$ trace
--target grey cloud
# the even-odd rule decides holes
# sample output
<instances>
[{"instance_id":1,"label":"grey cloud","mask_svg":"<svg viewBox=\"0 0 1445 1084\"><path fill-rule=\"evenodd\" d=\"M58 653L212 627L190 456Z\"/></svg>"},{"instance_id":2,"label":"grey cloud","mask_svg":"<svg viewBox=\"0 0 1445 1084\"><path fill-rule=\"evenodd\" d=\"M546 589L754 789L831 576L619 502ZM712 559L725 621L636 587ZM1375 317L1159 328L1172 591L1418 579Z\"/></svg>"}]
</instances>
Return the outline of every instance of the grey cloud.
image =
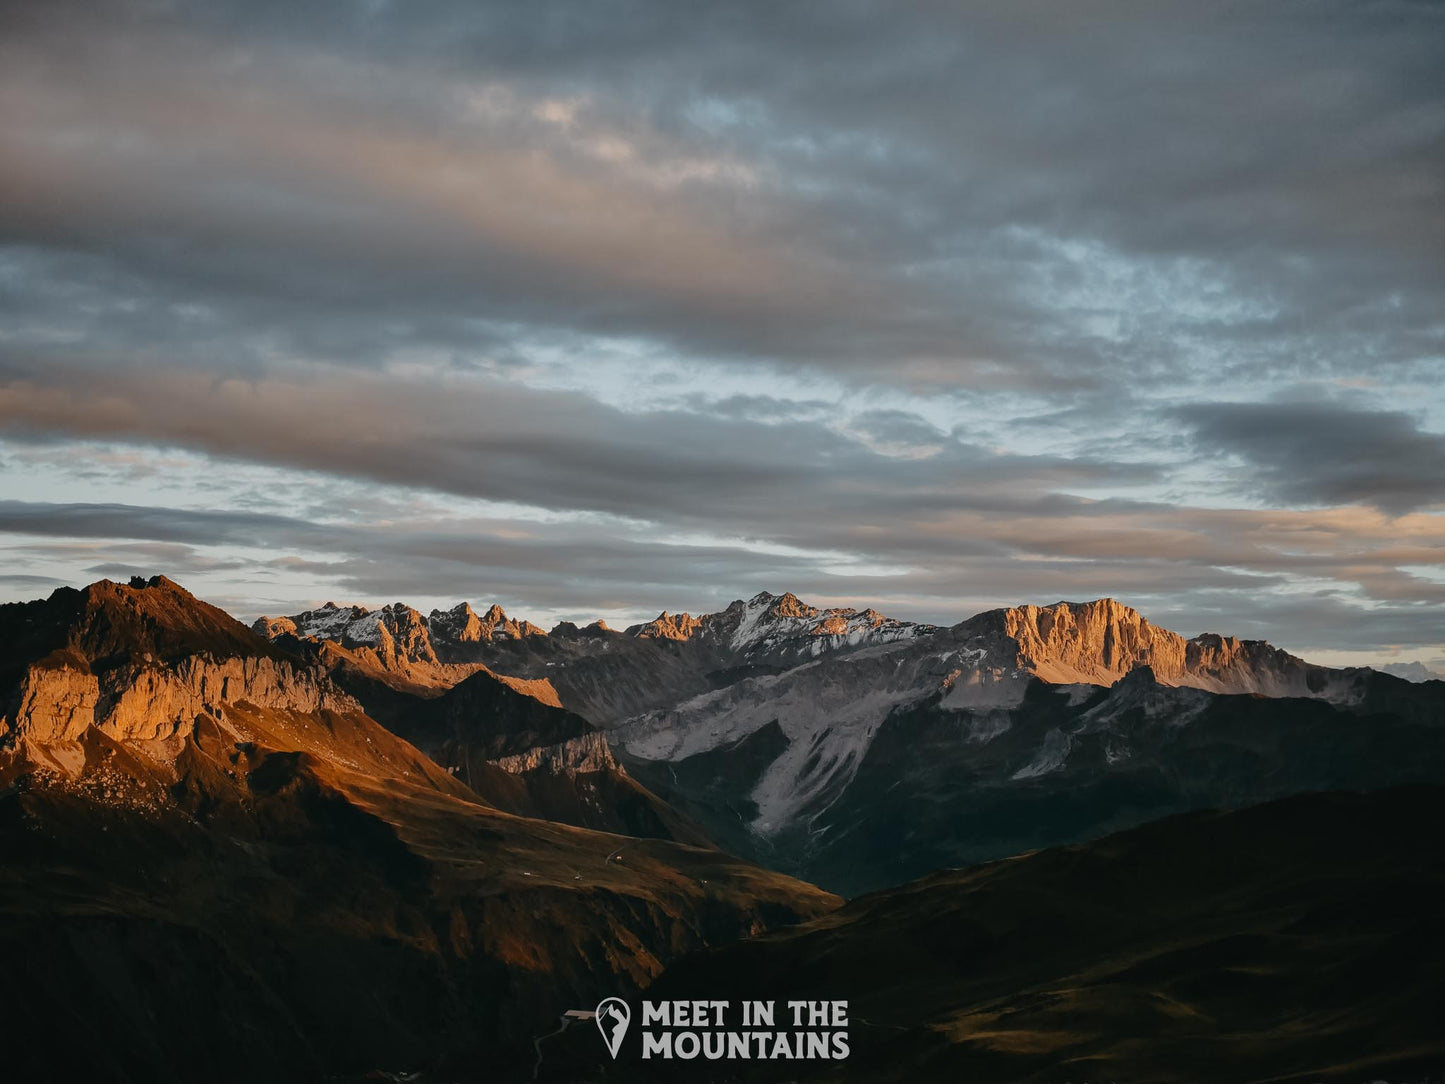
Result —
<instances>
[{"instance_id":1,"label":"grey cloud","mask_svg":"<svg viewBox=\"0 0 1445 1084\"><path fill-rule=\"evenodd\" d=\"M685 412L624 413L577 394L537 391L502 382L431 383L380 376L327 379L325 372L217 383L196 372L15 366L0 387L0 429L20 439L97 438L180 446L219 455L561 510L597 512L760 537L777 537L794 517L854 522L899 522L1068 484L1139 484L1157 476L1155 467L1076 457L999 455L950 439L901 414L865 415L865 423L937 438L938 452L921 461L880 454L814 421L783 426L731 421Z\"/></svg>"},{"instance_id":2,"label":"grey cloud","mask_svg":"<svg viewBox=\"0 0 1445 1084\"><path fill-rule=\"evenodd\" d=\"M52 504L0 500L0 531L54 539L95 538L91 546L59 541L12 547L12 558L28 555L71 564L91 578L187 568L193 572L238 570L252 600L264 595L270 582L283 574L315 585L314 595L403 601L420 595L500 601L525 607L570 610L629 608L651 603L676 609L726 604L728 588L764 580L781 584L803 578L813 563L810 558L780 556L733 547L665 543L554 524L421 522L390 525L346 523L323 524L270 515L120 505ZM224 555L231 546L266 550L283 556L248 560L208 559L203 553L173 564L163 558L177 538ZM128 558L99 565L89 564L101 552ZM116 544L116 538L157 540L154 544Z\"/></svg>"},{"instance_id":3,"label":"grey cloud","mask_svg":"<svg viewBox=\"0 0 1445 1084\"><path fill-rule=\"evenodd\" d=\"M611 7L453 3L396 6L184 4L169 7L57 5L13 23L7 77L16 109L0 181L10 199L0 232L42 247L91 252L119 282L211 303L234 352L254 336L344 360L414 348L452 350L563 333L638 336L702 358L834 367L856 379L944 386L1102 387L1267 371L1284 363L1313 373L1345 373L1359 363L1417 369L1438 353L1445 221L1440 218L1444 16L1432 5L1227 8L1196 4L976 5L722 6L705 12L663 3ZM479 128L457 104L457 88L500 86L502 108ZM698 162L732 164L746 180L698 169Z\"/></svg>"},{"instance_id":4,"label":"grey cloud","mask_svg":"<svg viewBox=\"0 0 1445 1084\"><path fill-rule=\"evenodd\" d=\"M1416 418L1405 412L1362 409L1331 402L1270 402L1266 403L1198 403L1179 407L1176 414L1192 428L1198 446L1212 454L1242 458L1248 472L1239 485L1285 503L1315 505L1365 502L1393 515L1445 501L1445 435L1421 429Z\"/></svg>"},{"instance_id":5,"label":"grey cloud","mask_svg":"<svg viewBox=\"0 0 1445 1084\"><path fill-rule=\"evenodd\" d=\"M65 585L63 580L45 576L25 574L0 574L0 584L11 591L25 592L38 591L46 591Z\"/></svg>"}]
</instances>

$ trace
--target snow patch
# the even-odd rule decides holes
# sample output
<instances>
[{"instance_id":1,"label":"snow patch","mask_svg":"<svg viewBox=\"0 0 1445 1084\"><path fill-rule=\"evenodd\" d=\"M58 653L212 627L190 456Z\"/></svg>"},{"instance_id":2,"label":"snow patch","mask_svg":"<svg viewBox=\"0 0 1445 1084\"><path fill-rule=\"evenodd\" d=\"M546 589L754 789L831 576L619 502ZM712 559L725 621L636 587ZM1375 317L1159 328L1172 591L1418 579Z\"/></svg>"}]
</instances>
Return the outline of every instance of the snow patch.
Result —
<instances>
[{"instance_id":1,"label":"snow patch","mask_svg":"<svg viewBox=\"0 0 1445 1084\"><path fill-rule=\"evenodd\" d=\"M1043 744L1033 762L1013 774L1011 778L1017 780L1036 778L1062 769L1072 748L1073 740L1071 735L1064 734L1059 728L1053 728L1046 732Z\"/></svg>"}]
</instances>

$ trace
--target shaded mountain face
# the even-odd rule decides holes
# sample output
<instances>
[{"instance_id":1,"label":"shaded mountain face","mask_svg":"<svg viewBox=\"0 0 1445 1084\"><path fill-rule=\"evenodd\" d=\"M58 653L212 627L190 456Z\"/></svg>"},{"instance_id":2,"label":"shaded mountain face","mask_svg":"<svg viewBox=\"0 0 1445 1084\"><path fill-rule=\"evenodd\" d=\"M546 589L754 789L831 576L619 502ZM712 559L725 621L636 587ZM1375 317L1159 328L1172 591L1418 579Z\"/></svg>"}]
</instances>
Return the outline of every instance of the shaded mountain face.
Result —
<instances>
[{"instance_id":1,"label":"shaded mountain face","mask_svg":"<svg viewBox=\"0 0 1445 1084\"><path fill-rule=\"evenodd\" d=\"M486 670L468 677L436 698L412 698L406 706L391 702L388 726L497 807L513 813L633 836L668 839L703 846L712 846L702 829L634 780L614 757L605 734L574 713L531 696Z\"/></svg>"},{"instance_id":2,"label":"shaded mountain face","mask_svg":"<svg viewBox=\"0 0 1445 1084\"><path fill-rule=\"evenodd\" d=\"M564 1008L644 984L678 953L820 913L838 902L823 892L708 849L654 839L633 839L509 814L373 718L313 660L269 642L162 578L126 586L104 583L37 603L0 607L7 683L0 691L0 904L7 1070L20 1079L306 1079L428 1068L472 1079L530 1058L530 1040ZM470 688L442 709L431 736L518 750L529 738L487 722L473 735L464 709ZM547 739L586 724L557 713L520 719ZM56 1045L55 1021L84 1020Z\"/></svg>"},{"instance_id":3,"label":"shaded mountain face","mask_svg":"<svg viewBox=\"0 0 1445 1084\"><path fill-rule=\"evenodd\" d=\"M620 633L569 628L487 644L487 666L514 679L544 680L561 703L608 727L607 739L631 776L729 850L849 895L898 883L937 868L993 859L1024 849L1078 840L1185 809L1246 804L1301 791L1437 779L1445 756L1445 687L1407 684L1374 671L1317 667L1265 643L1212 634L1185 639L1112 599L992 610L945 629L893 621L871 610L820 610L792 596L763 594L702 617L666 614Z\"/></svg>"},{"instance_id":4,"label":"shaded mountain face","mask_svg":"<svg viewBox=\"0 0 1445 1084\"><path fill-rule=\"evenodd\" d=\"M931 877L861 899L815 921L677 962L648 990L649 999L847 999L851 1055L846 1061L689 1062L689 1080L731 1080L1059 1082L1089 1080L1172 1082L1336 1081L1433 1079L1445 1061L1437 1007L1445 996L1445 946L1434 902L1445 887L1445 838L1418 828L1437 820L1445 789L1426 787L1374 793L1301 796L1237 812L1184 814L1095 841ZM605 1080L672 1080L677 1063L640 1062L635 1037ZM597 1064L597 1051L580 1045L549 1055L560 1072Z\"/></svg>"},{"instance_id":5,"label":"shaded mountain face","mask_svg":"<svg viewBox=\"0 0 1445 1084\"><path fill-rule=\"evenodd\" d=\"M867 647L756 675L624 722L610 733L632 773L728 847L848 895L885 887L939 868L998 858L1028 848L1078 840L1181 810L1243 804L1329 786L1369 787L1445 777L1445 686L1407 684L1369 670L1333 670L1312 665L1263 643L1207 634L1187 641L1113 601L996 610L909 641Z\"/></svg>"},{"instance_id":6,"label":"shaded mountain face","mask_svg":"<svg viewBox=\"0 0 1445 1084\"><path fill-rule=\"evenodd\" d=\"M1317 699L1215 694L1159 684L1148 670L1136 670L1110 688L1088 691L1036 682L1017 708L957 711L942 706L942 697L898 709L881 722L854 770L836 792L822 791L814 802L740 853L758 853L783 868L849 895L896 884L942 867L958 867L1060 843L1083 840L1185 810L1240 807L1292 794L1340 788L1365 789L1445 779L1445 688L1419 695L1412 688L1386 688L1346 711ZM661 765L647 763L642 779L662 776Z\"/></svg>"}]
</instances>

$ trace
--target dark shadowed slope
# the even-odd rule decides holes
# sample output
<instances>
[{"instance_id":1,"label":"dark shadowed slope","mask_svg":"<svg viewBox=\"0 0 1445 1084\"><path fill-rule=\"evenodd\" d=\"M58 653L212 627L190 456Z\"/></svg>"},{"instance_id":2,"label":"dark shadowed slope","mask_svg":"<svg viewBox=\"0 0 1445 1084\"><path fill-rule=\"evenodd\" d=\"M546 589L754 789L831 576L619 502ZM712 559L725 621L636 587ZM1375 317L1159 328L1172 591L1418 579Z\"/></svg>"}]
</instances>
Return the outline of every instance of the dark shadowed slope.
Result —
<instances>
[{"instance_id":1,"label":"dark shadowed slope","mask_svg":"<svg viewBox=\"0 0 1445 1084\"><path fill-rule=\"evenodd\" d=\"M702 830L636 781L616 761L604 733L574 713L521 692L486 670L473 674L439 696L393 703L388 726L497 807L511 812L601 830L643 837L670 839L703 846L711 845Z\"/></svg>"},{"instance_id":2,"label":"dark shadowed slope","mask_svg":"<svg viewBox=\"0 0 1445 1084\"><path fill-rule=\"evenodd\" d=\"M1445 1073L1445 1036L1438 1009L1445 1000L1445 934L1436 912L1445 884L1445 837L1437 830L1445 789L1421 786L1362 795L1339 793L1296 797L1236 812L1185 814L1088 843L933 876L858 900L813 922L680 961L650 988L648 997L849 999L853 1056L843 1063L692 1063L690 1079L1021 1082L1032 1081L1199 1082L1412 1080ZM607 1078L632 1079L638 1063Z\"/></svg>"}]
</instances>

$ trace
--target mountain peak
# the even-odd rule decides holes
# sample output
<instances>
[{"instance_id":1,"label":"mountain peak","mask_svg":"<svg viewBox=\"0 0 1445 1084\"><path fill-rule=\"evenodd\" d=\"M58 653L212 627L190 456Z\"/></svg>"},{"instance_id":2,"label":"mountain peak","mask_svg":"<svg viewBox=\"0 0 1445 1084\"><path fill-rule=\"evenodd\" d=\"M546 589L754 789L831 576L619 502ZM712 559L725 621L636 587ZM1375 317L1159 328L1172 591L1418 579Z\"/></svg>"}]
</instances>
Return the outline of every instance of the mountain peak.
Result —
<instances>
[{"instance_id":1,"label":"mountain peak","mask_svg":"<svg viewBox=\"0 0 1445 1084\"><path fill-rule=\"evenodd\" d=\"M682 641L688 640L703 624L702 618L693 616L686 612L670 614L665 609L653 621L629 628L627 634L640 638L664 639Z\"/></svg>"},{"instance_id":2,"label":"mountain peak","mask_svg":"<svg viewBox=\"0 0 1445 1084\"><path fill-rule=\"evenodd\" d=\"M0 640L12 648L5 661L10 670L35 663L101 671L137 659L172 661L191 656L284 657L284 653L223 611L199 599L166 577L157 575L147 580L137 577L125 584L103 579L80 589L61 587L44 600L0 605Z\"/></svg>"},{"instance_id":3,"label":"mountain peak","mask_svg":"<svg viewBox=\"0 0 1445 1084\"><path fill-rule=\"evenodd\" d=\"M1004 633L1018 643L1018 663L1048 682L1111 684L1140 665L1149 665L1164 673L1177 673L1184 665L1185 639L1172 632L1152 626L1138 611L1110 597L1086 602L1061 601L1048 606L1023 605L1001 611Z\"/></svg>"},{"instance_id":4,"label":"mountain peak","mask_svg":"<svg viewBox=\"0 0 1445 1084\"><path fill-rule=\"evenodd\" d=\"M786 592L781 596L775 597L767 611L774 616L799 618L808 617L816 617L820 611L815 607L805 603L791 592Z\"/></svg>"}]
</instances>

